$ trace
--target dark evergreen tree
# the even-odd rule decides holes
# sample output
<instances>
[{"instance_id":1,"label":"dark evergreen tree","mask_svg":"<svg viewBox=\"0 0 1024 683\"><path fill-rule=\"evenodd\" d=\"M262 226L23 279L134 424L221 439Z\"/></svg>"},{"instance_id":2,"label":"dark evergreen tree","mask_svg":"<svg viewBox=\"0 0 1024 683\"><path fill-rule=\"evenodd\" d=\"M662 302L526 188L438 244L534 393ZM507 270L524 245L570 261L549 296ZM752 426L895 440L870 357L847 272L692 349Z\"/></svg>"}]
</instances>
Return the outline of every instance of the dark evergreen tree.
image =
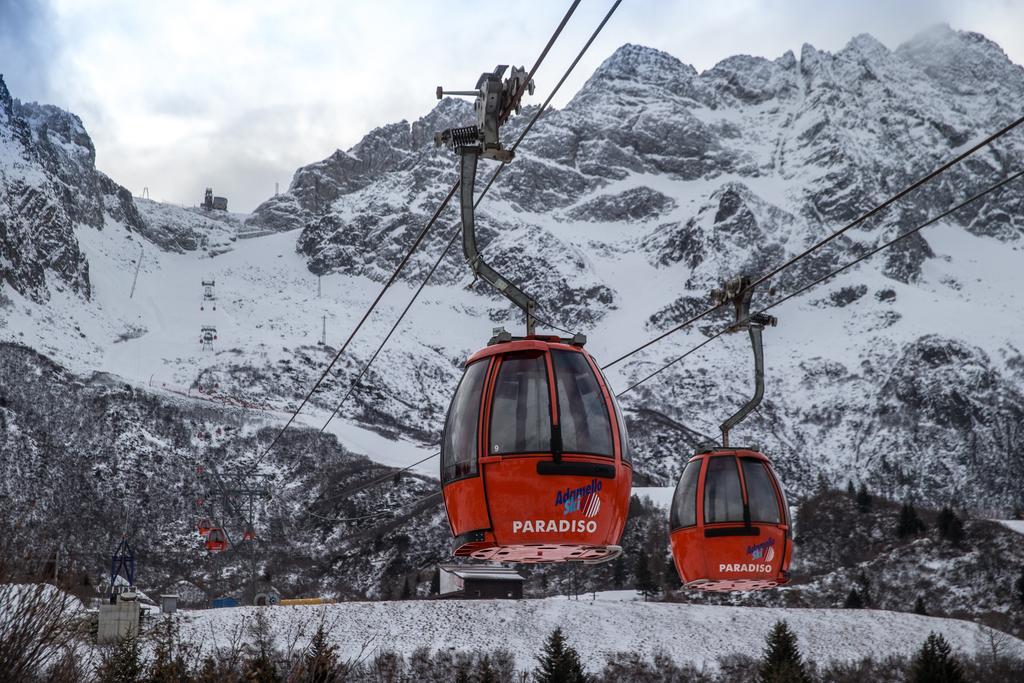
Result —
<instances>
[{"instance_id":1,"label":"dark evergreen tree","mask_svg":"<svg viewBox=\"0 0 1024 683\"><path fill-rule=\"evenodd\" d=\"M905 502L901 508L898 519L897 530L897 535L902 539L912 536L916 536L925 531L925 526L916 511L913 505L909 502Z\"/></svg>"},{"instance_id":2,"label":"dark evergreen tree","mask_svg":"<svg viewBox=\"0 0 1024 683\"><path fill-rule=\"evenodd\" d=\"M1015 594L1017 599L1023 608L1024 606L1024 569L1022 569L1020 575L1015 583Z\"/></svg>"},{"instance_id":3,"label":"dark evergreen tree","mask_svg":"<svg viewBox=\"0 0 1024 683\"><path fill-rule=\"evenodd\" d=\"M302 680L308 683L333 683L343 680L338 661L337 648L329 641L323 618L322 616L320 623L304 655Z\"/></svg>"},{"instance_id":4,"label":"dark evergreen tree","mask_svg":"<svg viewBox=\"0 0 1024 683\"><path fill-rule=\"evenodd\" d=\"M785 621L779 621L774 625L767 638L767 644L759 670L759 678L762 683L809 683L810 679L799 651L796 637L789 628Z\"/></svg>"},{"instance_id":5,"label":"dark evergreen tree","mask_svg":"<svg viewBox=\"0 0 1024 683\"><path fill-rule=\"evenodd\" d=\"M438 595L440 592L440 569L435 568L431 581L430 590L430 595Z\"/></svg>"},{"instance_id":6,"label":"dark evergreen tree","mask_svg":"<svg viewBox=\"0 0 1024 683\"><path fill-rule=\"evenodd\" d=\"M614 561L613 568L612 584L614 588L619 589L625 587L626 575L625 559L622 554Z\"/></svg>"},{"instance_id":7,"label":"dark evergreen tree","mask_svg":"<svg viewBox=\"0 0 1024 683\"><path fill-rule=\"evenodd\" d=\"M554 630L545 644L542 654L537 657L539 666L533 672L534 679L539 683L585 683L589 680L584 671L577 651L567 643L560 627Z\"/></svg>"},{"instance_id":8,"label":"dark evergreen tree","mask_svg":"<svg viewBox=\"0 0 1024 683\"><path fill-rule=\"evenodd\" d=\"M189 676L188 672L189 666L188 661L191 648L181 643L178 622L172 615L166 615L154 630L153 643L153 658L150 664L147 679L149 683L176 683L187 680Z\"/></svg>"},{"instance_id":9,"label":"dark evergreen tree","mask_svg":"<svg viewBox=\"0 0 1024 683\"><path fill-rule=\"evenodd\" d=\"M872 606L873 601L871 592L872 586L869 578L862 570L856 578L857 588L862 605L866 608Z\"/></svg>"},{"instance_id":10,"label":"dark evergreen tree","mask_svg":"<svg viewBox=\"0 0 1024 683\"><path fill-rule=\"evenodd\" d=\"M250 654L244 665L244 671L245 679L254 683L276 683L282 680L276 665L273 646L273 635L266 612L267 608L257 608L253 620L247 628L253 642Z\"/></svg>"},{"instance_id":11,"label":"dark evergreen tree","mask_svg":"<svg viewBox=\"0 0 1024 683\"><path fill-rule=\"evenodd\" d=\"M926 640L916 656L911 667L909 679L910 683L967 683L962 666L953 654L949 643L939 634L931 633Z\"/></svg>"},{"instance_id":12,"label":"dark evergreen tree","mask_svg":"<svg viewBox=\"0 0 1024 683\"><path fill-rule=\"evenodd\" d=\"M923 596L919 595L916 599L913 610L916 614L928 616L928 612L926 606Z\"/></svg>"},{"instance_id":13,"label":"dark evergreen tree","mask_svg":"<svg viewBox=\"0 0 1024 683\"><path fill-rule=\"evenodd\" d=\"M476 674L476 683L498 683L498 677L491 664L491 660L489 655L485 654L480 657L477 665Z\"/></svg>"},{"instance_id":14,"label":"dark evergreen tree","mask_svg":"<svg viewBox=\"0 0 1024 683\"><path fill-rule=\"evenodd\" d=\"M643 597L646 602L651 594L654 594L657 590L657 585L652 574L650 567L650 559L646 552L642 548L637 556L634 572L635 578L635 588Z\"/></svg>"},{"instance_id":15,"label":"dark evergreen tree","mask_svg":"<svg viewBox=\"0 0 1024 683\"><path fill-rule=\"evenodd\" d=\"M673 556L669 554L666 561L662 575L662 582L664 590L669 591L676 590L683 587L676 568Z\"/></svg>"},{"instance_id":16,"label":"dark evergreen tree","mask_svg":"<svg viewBox=\"0 0 1024 683\"><path fill-rule=\"evenodd\" d=\"M865 606L859 592L855 586L849 592L844 602L843 607L847 609L861 609Z\"/></svg>"},{"instance_id":17,"label":"dark evergreen tree","mask_svg":"<svg viewBox=\"0 0 1024 683\"><path fill-rule=\"evenodd\" d=\"M865 484L862 482L856 494L856 503L859 511L863 513L868 511L871 507L872 503L872 497L869 493Z\"/></svg>"},{"instance_id":18,"label":"dark evergreen tree","mask_svg":"<svg viewBox=\"0 0 1024 683\"><path fill-rule=\"evenodd\" d=\"M937 518L936 524L941 538L957 546L961 544L965 536L963 522L950 507L947 506L942 508Z\"/></svg>"},{"instance_id":19,"label":"dark evergreen tree","mask_svg":"<svg viewBox=\"0 0 1024 683\"><path fill-rule=\"evenodd\" d=\"M140 645L137 637L128 637L122 639L108 650L102 657L96 673L98 683L134 683L142 678L144 668L142 663Z\"/></svg>"},{"instance_id":20,"label":"dark evergreen tree","mask_svg":"<svg viewBox=\"0 0 1024 683\"><path fill-rule=\"evenodd\" d=\"M855 487L852 480L848 480L846 492L852 499L856 494Z\"/></svg>"}]
</instances>

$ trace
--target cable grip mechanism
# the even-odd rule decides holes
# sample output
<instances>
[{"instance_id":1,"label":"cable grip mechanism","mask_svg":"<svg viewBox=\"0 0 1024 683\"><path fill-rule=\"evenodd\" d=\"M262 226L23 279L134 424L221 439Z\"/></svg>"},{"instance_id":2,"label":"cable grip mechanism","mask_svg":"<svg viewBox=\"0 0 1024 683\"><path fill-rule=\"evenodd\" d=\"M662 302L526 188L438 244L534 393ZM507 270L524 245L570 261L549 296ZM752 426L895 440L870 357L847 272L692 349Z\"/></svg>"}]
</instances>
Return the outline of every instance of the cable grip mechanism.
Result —
<instances>
[{"instance_id":1,"label":"cable grip mechanism","mask_svg":"<svg viewBox=\"0 0 1024 683\"><path fill-rule=\"evenodd\" d=\"M463 91L446 91L439 85L436 90L438 100L446 95L475 97L474 108L477 118L476 126L452 128L435 134L435 145L440 146L445 145L460 152L467 149L477 149L482 156L506 163L512 160L514 154L512 150L505 149L500 140L500 128L514 111L517 115L521 110L521 98L524 93L534 94L535 85L532 79L527 81L528 75L524 67L512 67L509 77L502 80L509 65L498 65L492 72L480 74L475 90Z\"/></svg>"}]
</instances>

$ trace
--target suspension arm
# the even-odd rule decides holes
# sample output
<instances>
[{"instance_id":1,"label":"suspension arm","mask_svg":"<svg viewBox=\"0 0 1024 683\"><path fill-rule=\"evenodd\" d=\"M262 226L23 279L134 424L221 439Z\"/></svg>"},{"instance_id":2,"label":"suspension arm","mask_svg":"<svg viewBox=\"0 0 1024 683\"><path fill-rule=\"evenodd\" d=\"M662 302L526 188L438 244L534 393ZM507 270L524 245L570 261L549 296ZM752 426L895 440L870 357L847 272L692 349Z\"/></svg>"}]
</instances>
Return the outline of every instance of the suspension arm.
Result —
<instances>
[{"instance_id":1,"label":"suspension arm","mask_svg":"<svg viewBox=\"0 0 1024 683\"><path fill-rule=\"evenodd\" d=\"M745 404L733 415L723 422L720 426L722 433L723 447L729 447L728 439L730 430L742 421L761 403L764 392L764 364L762 338L762 325L752 321L747 325L753 349L754 357L755 392L749 401Z\"/></svg>"},{"instance_id":2,"label":"suspension arm","mask_svg":"<svg viewBox=\"0 0 1024 683\"><path fill-rule=\"evenodd\" d=\"M467 261L474 274L489 284L523 311L526 317L527 336L535 333L535 319L536 301L507 279L502 276L483 259L477 247L475 231L475 205L474 196L477 162L481 152L480 147L464 147L459 150L461 159L460 164L461 169L460 202L464 253Z\"/></svg>"}]
</instances>

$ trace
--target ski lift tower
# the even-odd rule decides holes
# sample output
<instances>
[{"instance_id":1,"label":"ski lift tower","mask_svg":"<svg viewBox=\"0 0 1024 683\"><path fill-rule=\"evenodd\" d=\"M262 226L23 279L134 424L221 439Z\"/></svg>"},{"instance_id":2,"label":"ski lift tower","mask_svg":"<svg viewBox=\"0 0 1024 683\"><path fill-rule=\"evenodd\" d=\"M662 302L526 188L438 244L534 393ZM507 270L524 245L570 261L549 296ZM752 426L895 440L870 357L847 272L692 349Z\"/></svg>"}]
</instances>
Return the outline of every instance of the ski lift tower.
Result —
<instances>
[{"instance_id":1,"label":"ski lift tower","mask_svg":"<svg viewBox=\"0 0 1024 683\"><path fill-rule=\"evenodd\" d=\"M210 302L213 310L216 310L216 298L214 290L215 284L215 280L202 280L203 294L203 299L201 305L201 310L205 310L205 306L207 302Z\"/></svg>"},{"instance_id":2,"label":"ski lift tower","mask_svg":"<svg viewBox=\"0 0 1024 683\"><path fill-rule=\"evenodd\" d=\"M203 326L201 329L200 341L202 350L213 350L213 342L217 340L217 332L216 327L210 326Z\"/></svg>"},{"instance_id":3,"label":"ski lift tower","mask_svg":"<svg viewBox=\"0 0 1024 683\"><path fill-rule=\"evenodd\" d=\"M110 586L108 596L110 602L99 606L97 642L101 644L115 643L124 638L139 635L139 609L135 584L135 553L124 534L111 559ZM118 585L118 579L122 577L128 585Z\"/></svg>"},{"instance_id":4,"label":"ski lift tower","mask_svg":"<svg viewBox=\"0 0 1024 683\"><path fill-rule=\"evenodd\" d=\"M225 515L222 525L226 525L229 519L243 529L240 542L231 544L231 556L243 560L248 559L249 568L248 590L250 599L254 601L257 594L257 546L259 539L256 529L256 508L258 502L270 500L272 496L274 475L245 470L233 470L221 471L211 463L199 473L205 484L204 497L210 499L219 498ZM240 554L247 551L248 558Z\"/></svg>"}]
</instances>

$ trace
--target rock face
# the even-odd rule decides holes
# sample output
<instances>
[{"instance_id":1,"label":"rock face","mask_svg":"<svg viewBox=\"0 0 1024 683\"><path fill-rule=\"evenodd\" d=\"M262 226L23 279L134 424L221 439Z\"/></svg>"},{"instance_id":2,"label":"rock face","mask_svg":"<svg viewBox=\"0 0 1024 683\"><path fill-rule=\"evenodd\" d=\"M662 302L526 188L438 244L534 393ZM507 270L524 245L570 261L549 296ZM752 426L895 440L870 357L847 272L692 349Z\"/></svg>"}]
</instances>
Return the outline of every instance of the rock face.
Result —
<instances>
[{"instance_id":1,"label":"rock face","mask_svg":"<svg viewBox=\"0 0 1024 683\"><path fill-rule=\"evenodd\" d=\"M55 128L52 141L49 134L50 113L41 108L29 110L34 116L27 120L21 113L26 109L13 100L4 83L0 78L0 181L3 187L0 193L0 273L3 283L29 299L39 302L49 300L48 274L52 272L57 286L69 288L86 298L90 295L88 264L79 249L73 230L76 219L96 219L89 198L81 199L51 170L63 157L78 165L93 154L91 142L86 146L79 143L88 140L77 118L52 117ZM74 178L74 168L69 168L65 178Z\"/></svg>"},{"instance_id":2,"label":"rock face","mask_svg":"<svg viewBox=\"0 0 1024 683\"><path fill-rule=\"evenodd\" d=\"M129 191L95 168L95 148L79 117L58 107L14 100L0 77L0 280L26 298L41 303L49 300L51 287L71 290L85 299L91 298L89 264L74 233L77 228L102 230L108 222L114 222L169 251L207 249L212 252L223 251L243 222L229 217L207 217L170 205L149 202L142 213Z\"/></svg>"}]
</instances>

